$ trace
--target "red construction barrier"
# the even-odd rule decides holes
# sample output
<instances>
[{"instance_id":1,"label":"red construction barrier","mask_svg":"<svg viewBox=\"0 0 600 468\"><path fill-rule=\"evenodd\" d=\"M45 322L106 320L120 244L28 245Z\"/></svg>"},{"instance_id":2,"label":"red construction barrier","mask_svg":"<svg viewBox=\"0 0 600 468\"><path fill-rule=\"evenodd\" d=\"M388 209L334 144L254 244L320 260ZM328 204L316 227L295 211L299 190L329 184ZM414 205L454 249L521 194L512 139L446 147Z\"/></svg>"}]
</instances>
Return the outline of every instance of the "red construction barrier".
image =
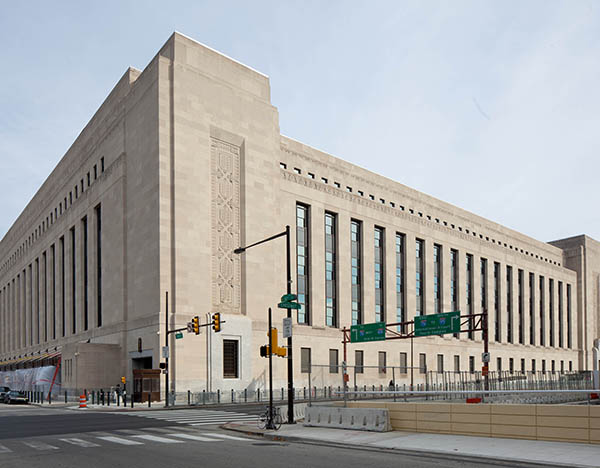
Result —
<instances>
[{"instance_id":1,"label":"red construction barrier","mask_svg":"<svg viewBox=\"0 0 600 468\"><path fill-rule=\"evenodd\" d=\"M79 408L87 408L87 400L85 395L80 395L80 399Z\"/></svg>"},{"instance_id":2,"label":"red construction barrier","mask_svg":"<svg viewBox=\"0 0 600 468\"><path fill-rule=\"evenodd\" d=\"M482 399L480 398L467 398L466 401L466 403L481 403Z\"/></svg>"}]
</instances>

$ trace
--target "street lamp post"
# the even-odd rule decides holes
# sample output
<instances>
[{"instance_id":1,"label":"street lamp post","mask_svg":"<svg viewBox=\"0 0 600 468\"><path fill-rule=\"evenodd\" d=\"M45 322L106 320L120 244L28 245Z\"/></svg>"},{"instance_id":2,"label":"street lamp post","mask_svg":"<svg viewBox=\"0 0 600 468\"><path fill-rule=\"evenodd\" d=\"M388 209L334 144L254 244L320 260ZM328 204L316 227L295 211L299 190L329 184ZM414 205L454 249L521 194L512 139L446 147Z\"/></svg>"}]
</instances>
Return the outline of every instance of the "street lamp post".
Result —
<instances>
[{"instance_id":1,"label":"street lamp post","mask_svg":"<svg viewBox=\"0 0 600 468\"><path fill-rule=\"evenodd\" d=\"M291 275L291 246L290 226L286 225L285 231L279 233L257 242L244 247L239 247L234 250L234 254L241 254L250 248L284 236L286 237L286 271L287 295L291 294L291 286L292 282ZM293 377L292 342L292 338L291 336L287 338L288 355L287 353L288 365L288 424L295 424L294 415L294 400ZM291 319L292 315L291 309L287 309L287 317Z\"/></svg>"}]
</instances>

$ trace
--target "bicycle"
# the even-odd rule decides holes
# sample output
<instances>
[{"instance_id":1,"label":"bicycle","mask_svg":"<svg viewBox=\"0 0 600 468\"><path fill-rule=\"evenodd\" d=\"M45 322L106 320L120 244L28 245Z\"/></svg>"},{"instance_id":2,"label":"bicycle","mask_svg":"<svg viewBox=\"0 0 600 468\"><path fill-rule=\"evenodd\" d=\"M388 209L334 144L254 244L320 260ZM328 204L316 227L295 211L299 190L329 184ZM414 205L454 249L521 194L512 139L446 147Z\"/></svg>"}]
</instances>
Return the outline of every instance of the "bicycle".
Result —
<instances>
[{"instance_id":1,"label":"bicycle","mask_svg":"<svg viewBox=\"0 0 600 468\"><path fill-rule=\"evenodd\" d=\"M282 418L279 407L273 407L273 418L270 425L269 422L269 407L266 407L264 412L258 415L257 425L259 429L270 429L279 430L282 424Z\"/></svg>"}]
</instances>

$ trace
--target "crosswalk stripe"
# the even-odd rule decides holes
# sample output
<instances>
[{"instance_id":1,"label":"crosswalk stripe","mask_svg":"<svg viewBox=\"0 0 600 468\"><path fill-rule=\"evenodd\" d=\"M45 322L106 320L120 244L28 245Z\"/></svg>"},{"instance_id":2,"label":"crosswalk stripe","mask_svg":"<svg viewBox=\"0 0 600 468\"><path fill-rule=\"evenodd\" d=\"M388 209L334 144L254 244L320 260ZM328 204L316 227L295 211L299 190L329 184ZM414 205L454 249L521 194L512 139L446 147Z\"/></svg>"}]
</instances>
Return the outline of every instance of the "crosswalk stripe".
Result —
<instances>
[{"instance_id":1,"label":"crosswalk stripe","mask_svg":"<svg viewBox=\"0 0 600 468\"><path fill-rule=\"evenodd\" d=\"M133 437L151 441L163 443L183 443L183 441L171 439L166 438L152 435L135 435L131 437Z\"/></svg>"},{"instance_id":2,"label":"crosswalk stripe","mask_svg":"<svg viewBox=\"0 0 600 468\"><path fill-rule=\"evenodd\" d=\"M141 442L131 440L112 436L104 436L102 437L98 437L99 439L123 445L143 445L143 443Z\"/></svg>"},{"instance_id":3,"label":"crosswalk stripe","mask_svg":"<svg viewBox=\"0 0 600 468\"><path fill-rule=\"evenodd\" d=\"M2 445L0 445L0 453L4 453L11 452L11 450L6 447Z\"/></svg>"},{"instance_id":4,"label":"crosswalk stripe","mask_svg":"<svg viewBox=\"0 0 600 468\"><path fill-rule=\"evenodd\" d=\"M161 420L167 420L171 421L178 420L193 419L209 417L221 417L225 418L232 417L245 417L252 416L245 413L213 413L209 414L204 414L182 415L173 415L169 416L157 415L147 415L143 417Z\"/></svg>"},{"instance_id":5,"label":"crosswalk stripe","mask_svg":"<svg viewBox=\"0 0 600 468\"><path fill-rule=\"evenodd\" d=\"M224 422L233 422L231 423L240 422L246 422L246 420L243 421L239 420L232 420L228 421L208 421L193 423L187 423L191 426L195 426L214 425L221 424Z\"/></svg>"},{"instance_id":6,"label":"crosswalk stripe","mask_svg":"<svg viewBox=\"0 0 600 468\"><path fill-rule=\"evenodd\" d=\"M200 441L205 442L221 442L222 440L208 438L194 435L190 434L180 433L170 433L169 436L182 438L184 439Z\"/></svg>"},{"instance_id":7,"label":"crosswalk stripe","mask_svg":"<svg viewBox=\"0 0 600 468\"><path fill-rule=\"evenodd\" d=\"M237 437L223 434L215 433L204 433L202 434L206 436L217 437L227 439L235 440L248 441L252 440L252 439Z\"/></svg>"},{"instance_id":8,"label":"crosswalk stripe","mask_svg":"<svg viewBox=\"0 0 600 468\"><path fill-rule=\"evenodd\" d=\"M232 421L238 421L255 420L258 418L255 416L240 416L235 418L227 417L212 417L198 418L194 418L175 420L170 419L165 421L171 422L184 423L189 422L212 421L219 421L223 422Z\"/></svg>"},{"instance_id":9,"label":"crosswalk stripe","mask_svg":"<svg viewBox=\"0 0 600 468\"><path fill-rule=\"evenodd\" d=\"M99 445L92 442L81 439L75 438L61 438L63 439L59 439L59 440L70 444L79 446L84 447L99 447Z\"/></svg>"},{"instance_id":10,"label":"crosswalk stripe","mask_svg":"<svg viewBox=\"0 0 600 468\"><path fill-rule=\"evenodd\" d=\"M36 450L58 450L58 447L53 446L42 442L36 441L30 441L28 442L22 442L26 445Z\"/></svg>"}]
</instances>

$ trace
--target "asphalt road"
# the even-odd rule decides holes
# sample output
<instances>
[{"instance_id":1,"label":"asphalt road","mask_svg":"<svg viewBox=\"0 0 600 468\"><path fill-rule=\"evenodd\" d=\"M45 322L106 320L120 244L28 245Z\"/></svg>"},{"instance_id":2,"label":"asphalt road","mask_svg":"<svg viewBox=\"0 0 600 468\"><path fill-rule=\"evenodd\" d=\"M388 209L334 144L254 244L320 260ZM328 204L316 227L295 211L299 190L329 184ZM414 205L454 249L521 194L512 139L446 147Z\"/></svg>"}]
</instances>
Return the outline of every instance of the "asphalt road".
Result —
<instances>
[{"instance_id":1,"label":"asphalt road","mask_svg":"<svg viewBox=\"0 0 600 468\"><path fill-rule=\"evenodd\" d=\"M133 414L119 414L95 412L80 413L69 409L16 408L0 405L0 468L65 468L69 467L100 468L119 468L236 467L337 468L392 467L406 468L508 466L504 464L482 464L480 460L472 462L388 452L296 443L274 442L220 429L218 425L211 422L219 412L216 408L204 412L192 410L156 411Z\"/></svg>"}]
</instances>

